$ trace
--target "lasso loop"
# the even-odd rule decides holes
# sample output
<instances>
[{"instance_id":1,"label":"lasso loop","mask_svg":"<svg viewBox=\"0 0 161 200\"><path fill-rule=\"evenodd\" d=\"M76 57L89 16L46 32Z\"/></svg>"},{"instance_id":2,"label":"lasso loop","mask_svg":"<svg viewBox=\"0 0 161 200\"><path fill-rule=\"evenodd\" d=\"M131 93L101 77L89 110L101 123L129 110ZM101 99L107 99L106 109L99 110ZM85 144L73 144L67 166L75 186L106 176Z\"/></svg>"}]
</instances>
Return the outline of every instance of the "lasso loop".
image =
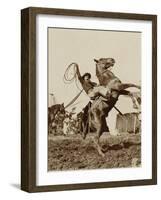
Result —
<instances>
[{"instance_id":1,"label":"lasso loop","mask_svg":"<svg viewBox=\"0 0 161 200\"><path fill-rule=\"evenodd\" d=\"M64 74L63 79L64 83L66 84L70 84L75 81L75 83L78 89L81 91L82 89L81 90L79 86L78 85L78 80L76 70L78 69L76 69L78 66L78 64L73 62L73 63L70 64L67 68Z\"/></svg>"},{"instance_id":2,"label":"lasso loop","mask_svg":"<svg viewBox=\"0 0 161 200\"><path fill-rule=\"evenodd\" d=\"M75 81L76 86L79 90L80 91L68 104L64 107L66 108L72 105L77 99L83 91L83 89L80 89L78 85L78 81L77 74L76 69L77 71L76 67L78 67L78 64L76 63L71 63L67 68L64 74L63 79L63 80L65 84L70 84ZM72 74L72 75L70 78L70 74Z\"/></svg>"}]
</instances>

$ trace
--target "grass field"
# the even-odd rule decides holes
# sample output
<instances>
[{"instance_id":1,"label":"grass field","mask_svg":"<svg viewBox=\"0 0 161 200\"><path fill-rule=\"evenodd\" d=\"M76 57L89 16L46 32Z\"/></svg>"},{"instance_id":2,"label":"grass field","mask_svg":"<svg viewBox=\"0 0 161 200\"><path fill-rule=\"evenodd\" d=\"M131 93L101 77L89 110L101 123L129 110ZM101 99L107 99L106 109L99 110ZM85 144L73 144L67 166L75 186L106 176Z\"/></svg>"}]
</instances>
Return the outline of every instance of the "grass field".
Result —
<instances>
[{"instance_id":1,"label":"grass field","mask_svg":"<svg viewBox=\"0 0 161 200\"><path fill-rule=\"evenodd\" d=\"M105 134L101 137L100 142L105 154L105 157L101 157L98 153L92 140L90 134L84 141L80 135L60 136L49 136L48 143L48 170L69 170L88 169L111 168L128 167L132 167L132 160L136 158L139 165L141 164L141 135L139 134L133 135L135 134L123 134L119 136L113 136Z\"/></svg>"}]
</instances>

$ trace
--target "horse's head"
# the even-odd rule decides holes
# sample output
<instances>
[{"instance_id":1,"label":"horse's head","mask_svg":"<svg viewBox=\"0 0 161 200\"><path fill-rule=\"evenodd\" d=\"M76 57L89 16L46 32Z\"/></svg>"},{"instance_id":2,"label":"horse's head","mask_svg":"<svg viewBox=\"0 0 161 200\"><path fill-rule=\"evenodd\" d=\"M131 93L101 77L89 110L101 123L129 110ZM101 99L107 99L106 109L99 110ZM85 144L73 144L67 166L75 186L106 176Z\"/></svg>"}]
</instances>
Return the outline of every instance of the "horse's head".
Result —
<instances>
[{"instance_id":1,"label":"horse's head","mask_svg":"<svg viewBox=\"0 0 161 200\"><path fill-rule=\"evenodd\" d=\"M98 60L94 59L94 60L96 63L96 75L98 79L100 84L103 85L107 85L109 81L114 75L110 70L110 68L112 68L114 66L115 62L116 61L112 58L101 58Z\"/></svg>"},{"instance_id":2,"label":"horse's head","mask_svg":"<svg viewBox=\"0 0 161 200\"><path fill-rule=\"evenodd\" d=\"M106 70L108 69L108 70L112 69L110 68L113 67L115 63L115 59L111 58L100 58L99 60L95 59L94 60L96 63L96 71L97 69L99 73L101 73Z\"/></svg>"}]
</instances>

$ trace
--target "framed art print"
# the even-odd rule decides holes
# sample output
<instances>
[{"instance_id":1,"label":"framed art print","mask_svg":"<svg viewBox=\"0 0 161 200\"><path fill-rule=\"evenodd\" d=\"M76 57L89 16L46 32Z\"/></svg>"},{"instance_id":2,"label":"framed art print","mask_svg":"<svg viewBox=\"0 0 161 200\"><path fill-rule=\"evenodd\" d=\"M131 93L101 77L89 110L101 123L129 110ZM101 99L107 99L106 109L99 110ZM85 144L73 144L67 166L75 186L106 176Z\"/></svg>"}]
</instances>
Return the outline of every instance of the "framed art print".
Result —
<instances>
[{"instance_id":1,"label":"framed art print","mask_svg":"<svg viewBox=\"0 0 161 200\"><path fill-rule=\"evenodd\" d=\"M30 192L84 189L131 186L157 184L157 15L121 13L43 8L31 8L21 10L21 189Z\"/></svg>"}]
</instances>

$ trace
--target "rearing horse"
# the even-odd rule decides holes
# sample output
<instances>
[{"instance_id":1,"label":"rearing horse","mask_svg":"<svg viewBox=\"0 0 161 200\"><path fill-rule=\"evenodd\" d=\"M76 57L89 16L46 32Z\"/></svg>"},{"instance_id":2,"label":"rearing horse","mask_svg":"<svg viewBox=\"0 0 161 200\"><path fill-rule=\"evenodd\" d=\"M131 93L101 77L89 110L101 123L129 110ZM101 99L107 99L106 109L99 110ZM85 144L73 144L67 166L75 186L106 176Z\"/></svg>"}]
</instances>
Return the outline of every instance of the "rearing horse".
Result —
<instances>
[{"instance_id":1,"label":"rearing horse","mask_svg":"<svg viewBox=\"0 0 161 200\"><path fill-rule=\"evenodd\" d=\"M115 60L112 58L102 58L98 60L94 59L96 63L96 75L99 81L100 85L102 85L106 87L109 87L111 91L111 97L108 99L102 99L102 97L100 97L94 101L89 111L89 127L90 127L96 130L96 136L97 137L93 138L95 143L97 147L97 149L100 155L104 156L104 154L99 144L99 139L101 135L105 132L109 131L108 127L106 123L106 118L111 109L114 107L120 95L129 95L132 99L134 101L133 96L131 92L124 90L130 87L134 87L140 89L140 86L134 84L128 83L122 83L109 69L115 64Z\"/></svg>"}]
</instances>

